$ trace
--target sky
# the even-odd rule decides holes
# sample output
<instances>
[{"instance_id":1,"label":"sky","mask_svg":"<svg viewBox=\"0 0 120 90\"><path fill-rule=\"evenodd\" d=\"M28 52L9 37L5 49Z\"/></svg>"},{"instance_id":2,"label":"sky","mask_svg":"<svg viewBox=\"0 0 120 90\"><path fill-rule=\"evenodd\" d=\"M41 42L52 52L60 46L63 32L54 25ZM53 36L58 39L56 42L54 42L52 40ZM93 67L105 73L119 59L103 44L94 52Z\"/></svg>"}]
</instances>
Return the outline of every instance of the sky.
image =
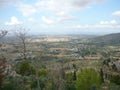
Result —
<instances>
[{"instance_id":1,"label":"sky","mask_svg":"<svg viewBox=\"0 0 120 90\"><path fill-rule=\"evenodd\" d=\"M120 31L120 0L0 0L0 29L7 29L8 31L12 31L16 29L16 28L23 27L30 30L28 31L33 34L96 34L100 34L119 33Z\"/></svg>"}]
</instances>

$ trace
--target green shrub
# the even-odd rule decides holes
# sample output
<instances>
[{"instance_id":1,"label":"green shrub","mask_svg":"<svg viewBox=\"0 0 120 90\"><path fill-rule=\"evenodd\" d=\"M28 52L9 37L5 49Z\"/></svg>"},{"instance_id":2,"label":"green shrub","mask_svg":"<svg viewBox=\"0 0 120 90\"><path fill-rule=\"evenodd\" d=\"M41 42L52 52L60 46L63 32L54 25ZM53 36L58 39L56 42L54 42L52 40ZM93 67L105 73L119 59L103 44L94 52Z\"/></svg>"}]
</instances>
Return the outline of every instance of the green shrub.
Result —
<instances>
[{"instance_id":1,"label":"green shrub","mask_svg":"<svg viewBox=\"0 0 120 90\"><path fill-rule=\"evenodd\" d=\"M86 69L84 70L83 70L79 73L78 74L76 82L76 90L90 90L92 88L98 88L100 86L101 82L101 78L99 74L95 71L92 69Z\"/></svg>"},{"instance_id":2,"label":"green shrub","mask_svg":"<svg viewBox=\"0 0 120 90\"><path fill-rule=\"evenodd\" d=\"M120 76L119 75L115 75L111 77L110 81L111 83L115 83L116 85L120 85Z\"/></svg>"},{"instance_id":3,"label":"green shrub","mask_svg":"<svg viewBox=\"0 0 120 90\"><path fill-rule=\"evenodd\" d=\"M30 64L30 63L26 61L22 61L18 67L17 66L16 72L21 75L24 76L28 76L32 74L35 74L35 68L31 65Z\"/></svg>"}]
</instances>

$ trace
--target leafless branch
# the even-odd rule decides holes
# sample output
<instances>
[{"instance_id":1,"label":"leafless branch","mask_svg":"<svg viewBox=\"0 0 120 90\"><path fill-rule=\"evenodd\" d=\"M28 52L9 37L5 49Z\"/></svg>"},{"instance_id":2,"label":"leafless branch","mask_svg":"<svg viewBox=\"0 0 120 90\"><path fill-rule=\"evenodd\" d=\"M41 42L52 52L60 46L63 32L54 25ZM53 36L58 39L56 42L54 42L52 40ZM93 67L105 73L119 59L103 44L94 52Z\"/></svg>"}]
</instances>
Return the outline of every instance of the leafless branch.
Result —
<instances>
[{"instance_id":1,"label":"leafless branch","mask_svg":"<svg viewBox=\"0 0 120 90\"><path fill-rule=\"evenodd\" d=\"M9 31L4 30L0 30L0 38L4 37L8 32Z\"/></svg>"}]
</instances>

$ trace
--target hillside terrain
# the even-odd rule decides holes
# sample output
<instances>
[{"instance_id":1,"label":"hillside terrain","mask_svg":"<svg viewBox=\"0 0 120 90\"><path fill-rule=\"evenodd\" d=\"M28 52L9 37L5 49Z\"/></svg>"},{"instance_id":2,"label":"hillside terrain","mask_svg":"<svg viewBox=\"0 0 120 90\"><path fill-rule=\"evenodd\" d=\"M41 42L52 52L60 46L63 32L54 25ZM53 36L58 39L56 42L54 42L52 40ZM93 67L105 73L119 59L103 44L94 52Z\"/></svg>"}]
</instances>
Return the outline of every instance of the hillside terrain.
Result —
<instances>
[{"instance_id":1,"label":"hillside terrain","mask_svg":"<svg viewBox=\"0 0 120 90\"><path fill-rule=\"evenodd\" d=\"M5 78L3 80L3 88L5 88L1 90L8 90L6 85L7 85L12 88L19 88L22 86L21 90L28 90L30 89L35 90L36 88L40 88L46 90L79 90L77 86L76 85L80 86L80 81L81 79L85 80L90 77L95 79L97 84L94 88L98 88L101 90L107 90L103 88L105 88L109 89L116 88L115 90L119 90L120 86L119 82L120 74L120 33L116 33L118 34L113 34L102 36L94 37L96 36L86 36L74 35L52 36L33 36L35 37L30 36L25 39L24 44L23 41L19 38L12 37L10 38L2 39L0 49L1 57L1 61L3 58L4 60L3 55L7 63L6 70L5 69L6 74ZM93 83L90 81L85 81L83 86L89 83L86 82L91 82L89 87L88 85L87 88L92 88ZM100 75L100 78L90 76L90 72L94 75ZM85 78L81 76L82 72ZM22 82L19 85L18 82ZM20 90L18 89L12 89L15 90ZM12 86L11 85L11 81L12 83L13 81ZM26 81L23 80L26 79Z\"/></svg>"},{"instance_id":2,"label":"hillside terrain","mask_svg":"<svg viewBox=\"0 0 120 90\"><path fill-rule=\"evenodd\" d=\"M99 44L110 45L120 45L120 33L113 33L115 34L110 34L98 37L95 38L94 41Z\"/></svg>"}]
</instances>

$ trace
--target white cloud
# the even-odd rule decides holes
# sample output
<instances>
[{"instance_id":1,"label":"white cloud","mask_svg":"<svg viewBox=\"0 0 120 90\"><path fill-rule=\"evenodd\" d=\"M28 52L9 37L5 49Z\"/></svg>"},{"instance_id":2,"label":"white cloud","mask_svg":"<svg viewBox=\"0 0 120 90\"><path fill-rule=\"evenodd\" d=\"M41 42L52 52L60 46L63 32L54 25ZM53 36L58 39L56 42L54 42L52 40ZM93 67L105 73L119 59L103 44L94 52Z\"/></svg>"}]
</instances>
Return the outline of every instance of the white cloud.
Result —
<instances>
[{"instance_id":1,"label":"white cloud","mask_svg":"<svg viewBox=\"0 0 120 90\"><path fill-rule=\"evenodd\" d=\"M100 24L103 25L108 25L110 23L107 21L100 21Z\"/></svg>"},{"instance_id":2,"label":"white cloud","mask_svg":"<svg viewBox=\"0 0 120 90\"><path fill-rule=\"evenodd\" d=\"M18 1L19 0L0 0L0 7L5 7L11 5L15 5Z\"/></svg>"},{"instance_id":3,"label":"white cloud","mask_svg":"<svg viewBox=\"0 0 120 90\"><path fill-rule=\"evenodd\" d=\"M91 6L89 5L96 2L100 2L104 0L38 0L40 1L36 2L36 4L35 4L38 9L39 7L39 10L44 10L45 11L46 10L54 12L55 14L62 15L75 11L82 10L86 8L89 8Z\"/></svg>"},{"instance_id":4,"label":"white cloud","mask_svg":"<svg viewBox=\"0 0 120 90\"><path fill-rule=\"evenodd\" d=\"M76 19L76 17L70 16L65 16L58 18L58 20L57 21L61 23L62 22L68 22L72 21Z\"/></svg>"},{"instance_id":5,"label":"white cloud","mask_svg":"<svg viewBox=\"0 0 120 90\"><path fill-rule=\"evenodd\" d=\"M115 25L117 25L118 24L116 20L112 20L111 22L110 20L110 24Z\"/></svg>"},{"instance_id":6,"label":"white cloud","mask_svg":"<svg viewBox=\"0 0 120 90\"><path fill-rule=\"evenodd\" d=\"M21 22L14 16L12 16L11 19L11 21L7 22L5 22L5 25L15 25L22 24L22 22Z\"/></svg>"},{"instance_id":7,"label":"white cloud","mask_svg":"<svg viewBox=\"0 0 120 90\"><path fill-rule=\"evenodd\" d=\"M120 24L117 23L117 21L113 20L109 21L100 21L100 23L95 25L75 25L71 28L78 29L105 29L118 28L120 29Z\"/></svg>"},{"instance_id":8,"label":"white cloud","mask_svg":"<svg viewBox=\"0 0 120 90\"><path fill-rule=\"evenodd\" d=\"M67 15L70 15L70 13L75 11L82 10L91 6L89 5L96 2L104 1L102 0L39 0L31 4L25 4L21 2L19 2L19 4L17 6L20 12L21 11L23 15L23 16L31 18L30 17L33 15L37 13L38 14L39 12L39 15L41 11L41 13L43 12L47 12L51 14L55 17L57 17L58 17L56 21L56 18L55 19L54 21L54 18L50 18L42 17L42 19L45 23L49 24L53 24L55 22L63 22L72 20L74 18L72 18ZM29 19L29 21L34 21L30 19Z\"/></svg>"},{"instance_id":9,"label":"white cloud","mask_svg":"<svg viewBox=\"0 0 120 90\"><path fill-rule=\"evenodd\" d=\"M59 11L61 12L57 12L56 15L59 16L65 16L67 14L63 11Z\"/></svg>"},{"instance_id":10,"label":"white cloud","mask_svg":"<svg viewBox=\"0 0 120 90\"><path fill-rule=\"evenodd\" d=\"M21 12L22 12L23 16L27 17L32 15L36 13L37 12L36 8L35 8L31 5L27 4L19 3L18 7Z\"/></svg>"},{"instance_id":11,"label":"white cloud","mask_svg":"<svg viewBox=\"0 0 120 90\"><path fill-rule=\"evenodd\" d=\"M28 21L30 21L32 23L36 23L36 20L34 18L30 17L29 19L28 17Z\"/></svg>"},{"instance_id":12,"label":"white cloud","mask_svg":"<svg viewBox=\"0 0 120 90\"><path fill-rule=\"evenodd\" d=\"M41 17L41 18L43 22L47 24L51 24L56 23L54 22L56 21L51 18L47 18L44 16Z\"/></svg>"},{"instance_id":13,"label":"white cloud","mask_svg":"<svg viewBox=\"0 0 120 90\"><path fill-rule=\"evenodd\" d=\"M116 20L112 20L110 21L100 21L100 24L103 25L117 25L118 24Z\"/></svg>"},{"instance_id":14,"label":"white cloud","mask_svg":"<svg viewBox=\"0 0 120 90\"><path fill-rule=\"evenodd\" d=\"M120 11L116 11L112 13L112 15L120 17Z\"/></svg>"},{"instance_id":15,"label":"white cloud","mask_svg":"<svg viewBox=\"0 0 120 90\"><path fill-rule=\"evenodd\" d=\"M120 30L120 25L113 25L115 26L107 25L102 25L96 24L98 25L76 25L71 28L76 29L110 29L117 28L115 29L119 28Z\"/></svg>"},{"instance_id":16,"label":"white cloud","mask_svg":"<svg viewBox=\"0 0 120 90\"><path fill-rule=\"evenodd\" d=\"M76 17L72 16L66 16L54 17L50 17L42 16L41 18L44 23L47 24L52 24L63 23L67 22L67 23L72 21L76 19Z\"/></svg>"}]
</instances>

